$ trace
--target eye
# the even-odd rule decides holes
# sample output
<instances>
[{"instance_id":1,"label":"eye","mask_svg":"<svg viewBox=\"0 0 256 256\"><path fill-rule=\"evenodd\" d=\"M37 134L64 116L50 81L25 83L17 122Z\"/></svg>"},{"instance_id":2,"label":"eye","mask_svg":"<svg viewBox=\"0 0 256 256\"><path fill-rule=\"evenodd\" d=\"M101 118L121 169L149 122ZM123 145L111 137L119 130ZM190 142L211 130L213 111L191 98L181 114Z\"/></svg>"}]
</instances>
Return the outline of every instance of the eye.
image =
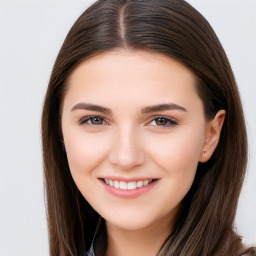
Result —
<instances>
[{"instance_id":1,"label":"eye","mask_svg":"<svg viewBox=\"0 0 256 256\"><path fill-rule=\"evenodd\" d=\"M159 116L161 117L157 117L152 120L149 124L150 124L154 126L159 126L163 128L166 128L174 126L178 124L177 122L172 119L168 117L163 117Z\"/></svg>"},{"instance_id":2,"label":"eye","mask_svg":"<svg viewBox=\"0 0 256 256\"><path fill-rule=\"evenodd\" d=\"M91 116L87 117L89 116L85 117L79 120L79 124L86 124L96 126L103 125L107 123L103 120L105 119L99 116Z\"/></svg>"}]
</instances>

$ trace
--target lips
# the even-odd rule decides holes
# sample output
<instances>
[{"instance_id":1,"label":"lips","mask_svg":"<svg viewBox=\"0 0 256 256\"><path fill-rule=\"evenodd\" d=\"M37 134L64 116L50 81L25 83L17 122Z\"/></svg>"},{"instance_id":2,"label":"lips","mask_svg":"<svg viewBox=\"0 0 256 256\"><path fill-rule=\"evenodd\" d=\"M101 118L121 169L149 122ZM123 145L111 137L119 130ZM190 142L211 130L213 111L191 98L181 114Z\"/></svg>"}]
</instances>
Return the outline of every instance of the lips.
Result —
<instances>
[{"instance_id":1,"label":"lips","mask_svg":"<svg viewBox=\"0 0 256 256\"><path fill-rule=\"evenodd\" d=\"M130 179L126 179L111 177L103 177L105 178L100 178L99 180L107 192L116 197L123 198L134 198L139 197L147 193L151 190L159 183L160 179L144 178Z\"/></svg>"},{"instance_id":2,"label":"lips","mask_svg":"<svg viewBox=\"0 0 256 256\"><path fill-rule=\"evenodd\" d=\"M153 182L153 179L147 179L136 181L131 181L129 182L116 180L107 179L102 180L108 185L117 189L126 190L131 190L143 187L144 186L146 186L152 182Z\"/></svg>"}]
</instances>

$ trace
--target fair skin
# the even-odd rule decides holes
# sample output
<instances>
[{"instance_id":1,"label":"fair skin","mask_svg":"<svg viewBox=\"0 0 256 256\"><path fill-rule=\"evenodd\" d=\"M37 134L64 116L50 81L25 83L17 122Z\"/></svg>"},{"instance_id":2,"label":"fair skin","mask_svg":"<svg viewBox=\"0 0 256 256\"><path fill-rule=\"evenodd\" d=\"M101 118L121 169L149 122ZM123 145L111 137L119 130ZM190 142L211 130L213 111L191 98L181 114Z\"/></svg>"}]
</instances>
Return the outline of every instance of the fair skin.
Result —
<instances>
[{"instance_id":1,"label":"fair skin","mask_svg":"<svg viewBox=\"0 0 256 256\"><path fill-rule=\"evenodd\" d=\"M62 132L71 173L78 188L89 203L105 219L108 236L108 244L107 255L125 256L130 255L156 255L171 230L178 212L180 203L189 190L194 180L198 162L206 162L211 156L217 145L225 114L223 110L219 111L213 120L206 121L202 102L195 89L196 80L194 74L183 65L173 59L160 54L138 51L117 50L99 55L83 62L74 71L70 77L62 108ZM125 187L120 188L122 181L124 186L139 186L129 190Z\"/></svg>"}]
</instances>

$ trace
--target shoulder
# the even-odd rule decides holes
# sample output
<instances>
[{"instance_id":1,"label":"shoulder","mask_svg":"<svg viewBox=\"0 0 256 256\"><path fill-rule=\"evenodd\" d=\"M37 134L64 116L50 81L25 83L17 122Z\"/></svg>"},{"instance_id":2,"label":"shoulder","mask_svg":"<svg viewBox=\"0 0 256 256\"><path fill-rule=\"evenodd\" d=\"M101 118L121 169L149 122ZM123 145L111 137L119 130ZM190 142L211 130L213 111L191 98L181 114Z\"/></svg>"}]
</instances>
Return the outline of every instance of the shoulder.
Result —
<instances>
[{"instance_id":1,"label":"shoulder","mask_svg":"<svg viewBox=\"0 0 256 256\"><path fill-rule=\"evenodd\" d=\"M248 249L240 256L256 256L256 247L252 247Z\"/></svg>"}]
</instances>

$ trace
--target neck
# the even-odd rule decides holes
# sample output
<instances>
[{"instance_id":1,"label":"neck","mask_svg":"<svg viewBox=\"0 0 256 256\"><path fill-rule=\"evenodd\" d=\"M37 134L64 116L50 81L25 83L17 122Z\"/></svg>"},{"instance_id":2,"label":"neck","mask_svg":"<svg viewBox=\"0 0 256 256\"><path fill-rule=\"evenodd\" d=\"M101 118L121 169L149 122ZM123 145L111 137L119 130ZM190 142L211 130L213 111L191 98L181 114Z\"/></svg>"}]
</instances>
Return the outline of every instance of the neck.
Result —
<instances>
[{"instance_id":1,"label":"neck","mask_svg":"<svg viewBox=\"0 0 256 256\"><path fill-rule=\"evenodd\" d=\"M144 255L151 256L156 256L164 242L170 233L173 225L173 218L164 216L166 217L160 220L159 220L148 227L142 229L136 230L127 230L117 227L106 221L107 234L108 238L108 246L106 254L108 256L131 256L129 255L138 256Z\"/></svg>"}]
</instances>

